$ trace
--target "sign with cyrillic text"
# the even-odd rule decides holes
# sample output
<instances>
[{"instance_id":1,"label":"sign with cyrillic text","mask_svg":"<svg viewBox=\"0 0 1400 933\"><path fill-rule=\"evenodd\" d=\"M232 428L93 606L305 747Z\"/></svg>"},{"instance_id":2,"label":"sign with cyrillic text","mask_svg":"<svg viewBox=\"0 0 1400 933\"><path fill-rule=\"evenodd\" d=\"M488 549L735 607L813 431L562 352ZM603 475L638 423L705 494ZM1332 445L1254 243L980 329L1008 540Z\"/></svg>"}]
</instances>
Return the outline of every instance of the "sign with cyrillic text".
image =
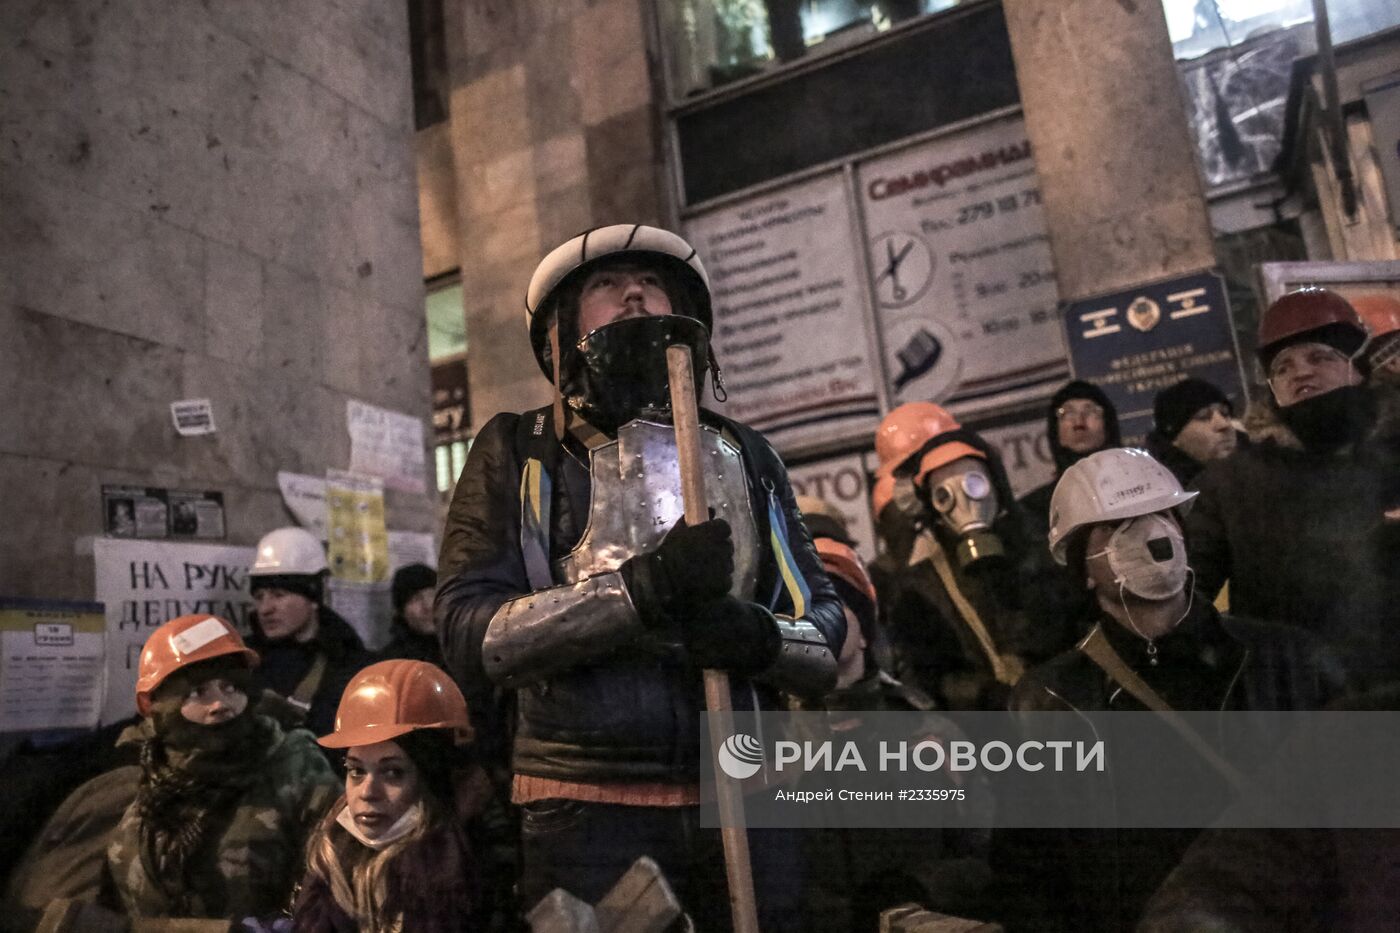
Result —
<instances>
[{"instance_id":1,"label":"sign with cyrillic text","mask_svg":"<svg viewBox=\"0 0 1400 933\"><path fill-rule=\"evenodd\" d=\"M811 439L873 432L879 418L875 370L865 331L862 289L851 244L851 219L842 176L838 171L701 213L686 222L686 232L709 273L714 313L713 347L724 374L727 403L716 408L763 433L785 450Z\"/></svg>"},{"instance_id":2,"label":"sign with cyrillic text","mask_svg":"<svg viewBox=\"0 0 1400 933\"><path fill-rule=\"evenodd\" d=\"M938 400L962 414L1040 396L1066 373L1065 351L1058 324L1056 279L1031 149L1020 115L994 120L859 164L860 200L892 404L921 400Z\"/></svg>"},{"instance_id":3,"label":"sign with cyrillic text","mask_svg":"<svg viewBox=\"0 0 1400 933\"><path fill-rule=\"evenodd\" d=\"M220 616L246 632L246 621L252 605L248 592L248 570L254 560L255 548L124 540L101 538L94 541L96 599L105 605L106 631L106 692L102 703L101 722L110 723L135 714L135 686L141 650L150 633L169 619L184 615L203 613Z\"/></svg>"}]
</instances>

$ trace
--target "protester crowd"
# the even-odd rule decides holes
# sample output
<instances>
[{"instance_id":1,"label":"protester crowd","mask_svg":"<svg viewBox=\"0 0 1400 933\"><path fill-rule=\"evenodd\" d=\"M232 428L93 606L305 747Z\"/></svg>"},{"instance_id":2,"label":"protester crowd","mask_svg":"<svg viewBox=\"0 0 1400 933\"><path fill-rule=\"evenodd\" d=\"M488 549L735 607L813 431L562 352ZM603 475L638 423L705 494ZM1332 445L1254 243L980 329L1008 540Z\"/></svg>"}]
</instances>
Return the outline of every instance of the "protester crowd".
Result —
<instances>
[{"instance_id":1,"label":"protester crowd","mask_svg":"<svg viewBox=\"0 0 1400 933\"><path fill-rule=\"evenodd\" d=\"M710 283L690 244L663 229L619 224L573 238L545 257L527 288L527 329L553 404L491 419L479 431L451 502L438 570L412 564L393 575L391 641L375 654L327 602L324 546L302 528L274 529L261 540L248 578L256 609L243 636L236 620L185 615L151 632L140 659L135 718L43 761L50 788L27 818L28 848L10 855L3 929L137 929L158 918L182 918L182 929L323 931L514 930L556 889L596 905L639 858L649 858L699 931L730 928L721 835L699 825L702 671L723 671L733 709L821 711L841 730L886 711L1212 711L1387 707L1400 666L1400 423L1393 349L1344 297L1318 288L1287 294L1264 312L1257 344L1268 387L1242 412L1220 388L1190 377L1159 392L1144 449L1123 447L1117 411L1100 387L1074 380L1053 395L1045 415L1055 479L1017 500L996 448L931 401L900 405L878 427L872 502L882 553L867 568L840 513L822 500L796 497L777 453L745 424L701 410L698 434L709 520L687 523L664 346L689 346L697 391L724 383L710 343ZM760 930L876 930L880 911L905 903L1020 930L1381 929L1396 917L1387 896L1345 897L1338 892L1394 890L1395 871L1356 856L1356 846L1396 847L1386 835L1268 841L1183 830L763 830L748 831ZM1294 885L1288 911L1276 902L1299 850L1325 866L1336 884ZM1202 767L1191 751L1172 751L1174 763Z\"/></svg>"}]
</instances>

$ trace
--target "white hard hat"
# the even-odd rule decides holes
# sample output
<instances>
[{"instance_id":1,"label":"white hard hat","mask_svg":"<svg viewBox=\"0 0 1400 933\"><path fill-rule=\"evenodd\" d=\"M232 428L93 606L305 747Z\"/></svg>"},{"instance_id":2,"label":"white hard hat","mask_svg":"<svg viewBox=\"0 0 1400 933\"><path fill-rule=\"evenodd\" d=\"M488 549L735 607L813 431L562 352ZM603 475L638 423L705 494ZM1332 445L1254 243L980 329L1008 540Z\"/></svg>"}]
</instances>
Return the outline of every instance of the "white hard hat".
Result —
<instances>
[{"instance_id":1,"label":"white hard hat","mask_svg":"<svg viewBox=\"0 0 1400 933\"><path fill-rule=\"evenodd\" d=\"M640 258L659 259L674 271L693 299L695 317L707 328L711 329L712 317L708 277L695 249L683 238L668 230L641 224L617 224L592 229L576 236L554 249L539 263L530 281L526 298L526 323L537 360L549 376L543 357L545 328L551 308L551 301L561 284L578 270L605 257L634 255Z\"/></svg>"},{"instance_id":2,"label":"white hard hat","mask_svg":"<svg viewBox=\"0 0 1400 933\"><path fill-rule=\"evenodd\" d=\"M1132 448L1111 448L1093 453L1067 468L1056 485L1051 498L1049 546L1053 557L1061 565L1065 565L1068 539L1076 530L1098 523L1119 521L1160 511L1187 506L1196 496L1197 492L1185 492L1173 473L1143 450Z\"/></svg>"},{"instance_id":3,"label":"white hard hat","mask_svg":"<svg viewBox=\"0 0 1400 933\"><path fill-rule=\"evenodd\" d=\"M326 555L321 543L313 534L299 527L292 526L275 529L263 536L257 546L255 561L249 572L251 576L297 575L316 575L328 570Z\"/></svg>"}]
</instances>

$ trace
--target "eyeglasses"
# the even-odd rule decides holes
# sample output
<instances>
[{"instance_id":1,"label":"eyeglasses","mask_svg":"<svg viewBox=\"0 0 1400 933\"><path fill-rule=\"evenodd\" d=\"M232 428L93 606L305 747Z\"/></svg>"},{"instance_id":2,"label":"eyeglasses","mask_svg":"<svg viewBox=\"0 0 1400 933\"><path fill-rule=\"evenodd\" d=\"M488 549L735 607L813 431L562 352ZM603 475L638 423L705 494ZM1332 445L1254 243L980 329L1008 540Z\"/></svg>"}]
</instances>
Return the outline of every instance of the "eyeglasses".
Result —
<instances>
[{"instance_id":1,"label":"eyeglasses","mask_svg":"<svg viewBox=\"0 0 1400 933\"><path fill-rule=\"evenodd\" d=\"M1322 344L1313 343L1296 345L1284 349L1275 356L1268 369L1267 377L1270 382L1296 375L1301 367L1313 369L1340 364L1350 365L1351 359L1335 348Z\"/></svg>"},{"instance_id":2,"label":"eyeglasses","mask_svg":"<svg viewBox=\"0 0 1400 933\"><path fill-rule=\"evenodd\" d=\"M1095 403L1086 401L1080 404L1067 403L1058 408L1055 413L1057 420L1062 422L1076 419L1093 420L1102 420L1104 416L1104 409Z\"/></svg>"}]
</instances>

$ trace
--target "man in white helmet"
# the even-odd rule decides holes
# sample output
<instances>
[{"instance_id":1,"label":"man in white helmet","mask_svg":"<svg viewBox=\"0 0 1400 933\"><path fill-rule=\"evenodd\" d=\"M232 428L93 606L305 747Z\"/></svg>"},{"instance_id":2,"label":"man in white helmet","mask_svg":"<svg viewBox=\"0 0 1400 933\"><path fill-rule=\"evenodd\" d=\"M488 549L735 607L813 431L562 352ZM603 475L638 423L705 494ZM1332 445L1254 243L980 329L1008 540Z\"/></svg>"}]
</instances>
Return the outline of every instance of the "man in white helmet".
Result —
<instances>
[{"instance_id":1,"label":"man in white helmet","mask_svg":"<svg viewBox=\"0 0 1400 933\"><path fill-rule=\"evenodd\" d=\"M283 527L267 533L258 544L254 563L249 572L251 594L255 603L252 634L247 643L262 657L257 679L304 713L305 726L318 734L334 729L334 714L344 688L354 674L372 660L355 630L325 603L325 584L329 571L324 548L314 535L299 527Z\"/></svg>"},{"instance_id":2,"label":"man in white helmet","mask_svg":"<svg viewBox=\"0 0 1400 933\"><path fill-rule=\"evenodd\" d=\"M736 709L777 703L779 691L820 696L832 686L845 626L842 610L802 522L782 462L758 433L718 415L702 411L701 443L712 519L693 527L684 525L664 348L681 342L692 350L698 392L714 365L709 339L711 312L708 279L692 247L670 231L630 224L598 228L574 238L544 257L529 285L525 313L536 360L555 387L555 404L532 412L497 414L478 433L455 491L443 540L436 614L447 663L465 687L474 710L491 687L511 691L516 705L511 730L512 800L523 807L521 902L526 908L557 886L593 903L640 854L656 859L702 928L723 929L729 921L717 835L698 832L701 669L728 671ZM753 857L763 930L777 930L793 923L796 882L791 853L776 852L773 834L752 833Z\"/></svg>"},{"instance_id":3,"label":"man in white helmet","mask_svg":"<svg viewBox=\"0 0 1400 933\"><path fill-rule=\"evenodd\" d=\"M1176 711L1316 710L1343 692L1343 676L1308 633L1278 625L1222 616L1192 589L1189 555L1180 520L1198 494L1184 491L1173 473L1141 449L1116 448L1093 453L1067 468L1054 489L1050 509L1051 554L1089 592L1093 607L1082 628L1090 633L1079 645L1024 675L1012 695L1011 708L1019 712L1147 711L1159 702ZM1195 836L1195 830L1107 830L1010 833L1000 838L998 863L1008 877L1033 874L1037 884L1013 908L1079 931L1131 929L1145 902ZM1168 749L1150 767L1201 771L1211 767L1189 745ZM1131 774L1111 772L1101 801L1135 785ZM1145 684L1149 694L1137 689L1134 680Z\"/></svg>"}]
</instances>

